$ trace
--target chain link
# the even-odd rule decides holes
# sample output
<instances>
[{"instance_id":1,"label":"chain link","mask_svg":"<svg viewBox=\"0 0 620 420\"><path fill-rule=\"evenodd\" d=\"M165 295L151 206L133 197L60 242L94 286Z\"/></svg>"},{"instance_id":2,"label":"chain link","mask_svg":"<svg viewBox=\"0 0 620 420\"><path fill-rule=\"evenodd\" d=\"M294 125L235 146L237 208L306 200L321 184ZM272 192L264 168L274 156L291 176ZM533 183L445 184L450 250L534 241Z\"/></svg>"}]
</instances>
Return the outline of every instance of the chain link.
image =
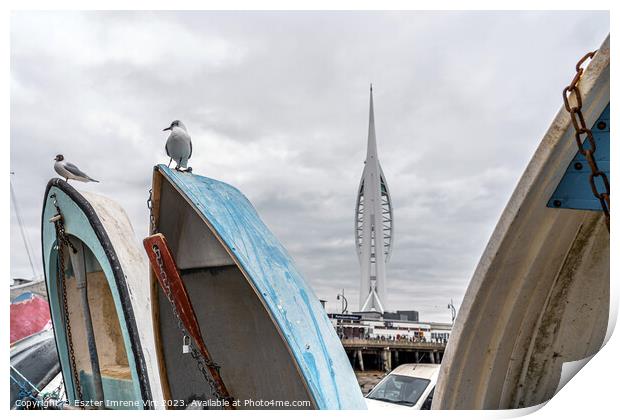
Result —
<instances>
[{"instance_id":1,"label":"chain link","mask_svg":"<svg viewBox=\"0 0 620 420\"><path fill-rule=\"evenodd\" d=\"M596 51L585 54L576 64L576 73L570 84L563 91L563 96L564 106L566 110L570 114L571 122L575 130L575 138L579 152L585 157L590 168L589 183L593 194L599 201L605 216L608 232L610 229L610 184L607 175L602 171L599 168L594 155L596 151L596 142L591 130L586 124L582 111L582 98L580 90L578 86L584 71L583 64L588 60L594 58ZM596 184L596 178L601 178L606 191L600 192ZM569 97L572 92L576 103L573 107L570 102Z\"/></svg>"},{"instance_id":2,"label":"chain link","mask_svg":"<svg viewBox=\"0 0 620 420\"><path fill-rule=\"evenodd\" d=\"M77 251L66 236L63 217L57 202L55 194L52 194L53 203L56 208L57 213L51 220L55 225L58 261L57 268L57 279L60 278L61 285L63 310L67 339L67 343L69 350L72 374L79 402L83 400L83 398L80 381L78 376L75 352L73 344L73 338L69 313L67 296L64 257L64 246L69 247L75 254Z\"/></svg>"},{"instance_id":3,"label":"chain link","mask_svg":"<svg viewBox=\"0 0 620 420\"><path fill-rule=\"evenodd\" d=\"M190 354L196 363L198 368L208 385L212 394L217 398L224 401L233 399L229 396L224 396L219 392L219 388L209 372L207 368L215 369L219 374L220 370L220 366L210 360L207 360L202 353L198 351L190 341ZM155 255L163 290L171 306L173 314L177 321L177 326L185 338L189 336L181 320L174 300L172 296L171 288L166 274L160 249L156 244L152 248ZM149 215L151 234L158 233L159 230L156 223L153 211L153 190L150 188L147 203L147 207L149 211Z\"/></svg>"},{"instance_id":4,"label":"chain link","mask_svg":"<svg viewBox=\"0 0 620 420\"><path fill-rule=\"evenodd\" d=\"M220 394L216 383L207 369L208 368L216 369L219 373L220 366L211 361L206 359L203 354L196 350L196 349L190 342L190 354L195 361L199 370L203 376L209 387L212 394L216 396L216 398L223 401L232 399L231 398ZM176 318L178 327L184 336L190 336L183 325L173 298L170 285L165 271L163 261L159 247L153 244L152 248L155 255L159 271L161 282L165 293L171 306L174 317Z\"/></svg>"},{"instance_id":5,"label":"chain link","mask_svg":"<svg viewBox=\"0 0 620 420\"><path fill-rule=\"evenodd\" d=\"M154 217L153 210L152 205L153 207L152 200L152 189L149 190L149 195L147 201L147 207L149 211L150 226L151 230L151 234L154 234L158 232L157 226Z\"/></svg>"}]
</instances>

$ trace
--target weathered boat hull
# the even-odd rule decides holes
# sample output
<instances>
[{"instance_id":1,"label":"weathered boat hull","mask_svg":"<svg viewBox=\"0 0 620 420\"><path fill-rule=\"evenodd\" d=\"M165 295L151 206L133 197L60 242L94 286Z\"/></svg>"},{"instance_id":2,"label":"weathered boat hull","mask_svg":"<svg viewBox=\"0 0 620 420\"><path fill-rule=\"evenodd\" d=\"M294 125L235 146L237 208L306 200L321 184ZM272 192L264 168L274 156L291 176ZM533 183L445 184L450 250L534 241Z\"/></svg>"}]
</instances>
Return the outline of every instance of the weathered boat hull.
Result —
<instances>
[{"instance_id":1,"label":"weathered boat hull","mask_svg":"<svg viewBox=\"0 0 620 420\"><path fill-rule=\"evenodd\" d=\"M15 403L20 399L20 392L23 386L29 392L36 395L36 390L32 389L32 384L39 390L45 387L60 371L60 367L52 329L48 328L11 344L10 354L11 374L12 377L10 385L10 403L11 407L15 407ZM36 359L36 363L31 362ZM30 383L26 382L25 377Z\"/></svg>"},{"instance_id":2,"label":"weathered boat hull","mask_svg":"<svg viewBox=\"0 0 620 420\"><path fill-rule=\"evenodd\" d=\"M50 318L49 307L45 299L38 295L29 292L25 292L13 299L10 306L10 339L11 345L16 342L24 339L29 336L40 332L49 327L51 322Z\"/></svg>"},{"instance_id":3,"label":"weathered boat hull","mask_svg":"<svg viewBox=\"0 0 620 420\"><path fill-rule=\"evenodd\" d=\"M534 155L505 209L483 254L466 293L446 350L433 403L433 409L489 409L531 407L549 400L570 376L568 366L596 353L603 344L607 331L609 312L609 235L602 212L548 207L548 203L577 152L573 129L567 112L561 109ZM588 125L609 130L609 120L599 125L609 104L609 40L607 38L586 70L580 82L584 115Z\"/></svg>"},{"instance_id":4,"label":"weathered boat hull","mask_svg":"<svg viewBox=\"0 0 620 420\"><path fill-rule=\"evenodd\" d=\"M82 401L93 401L97 399L98 371L100 372L103 395L109 408L150 408L148 401L162 399L157 374L151 380L149 376L157 372L157 361L149 348L153 342L148 283L148 267L142 253L135 240L129 220L120 206L111 200L94 194L80 193L67 183L59 179L52 179L46 188L42 219L42 250L50 309L63 376L69 400L75 402L82 393ZM65 282L70 336L65 316L62 281L59 265L56 229L50 221L59 211L62 215L66 236L79 253L75 253L64 245ZM80 278L86 283L86 298L80 287ZM99 368L93 366L93 341L97 356L95 362ZM76 373L72 367L72 352L75 356ZM92 332L87 326L92 323ZM86 300L88 309L83 306Z\"/></svg>"},{"instance_id":5,"label":"weathered boat hull","mask_svg":"<svg viewBox=\"0 0 620 420\"><path fill-rule=\"evenodd\" d=\"M365 404L347 357L319 301L305 282L282 246L261 220L249 201L236 189L224 183L192 174L175 171L161 165L155 167L153 183L153 218L157 231L166 237L200 324L203 338L229 392L240 404L237 408L277 408L364 409ZM212 394L190 355L181 353L182 334L166 297L152 275L154 319L162 385L167 398L188 402L195 399L210 400ZM261 406L246 404L249 400L260 402L283 401L289 403ZM306 405L294 406L296 401L306 401Z\"/></svg>"}]
</instances>

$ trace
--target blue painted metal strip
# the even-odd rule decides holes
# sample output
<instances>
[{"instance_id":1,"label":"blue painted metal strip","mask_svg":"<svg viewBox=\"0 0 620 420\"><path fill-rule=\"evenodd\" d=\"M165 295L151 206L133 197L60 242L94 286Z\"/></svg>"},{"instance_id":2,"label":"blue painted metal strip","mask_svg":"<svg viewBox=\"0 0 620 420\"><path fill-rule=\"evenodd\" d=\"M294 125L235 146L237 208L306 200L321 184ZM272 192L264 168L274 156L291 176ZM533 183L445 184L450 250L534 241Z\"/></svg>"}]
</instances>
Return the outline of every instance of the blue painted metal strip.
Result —
<instances>
[{"instance_id":1,"label":"blue painted metal strip","mask_svg":"<svg viewBox=\"0 0 620 420\"><path fill-rule=\"evenodd\" d=\"M347 356L323 307L294 264L292 259L278 240L263 222L250 202L239 190L225 183L197 175L173 170L164 165L159 165L159 170L179 189L210 224L232 253L265 303L267 308L276 322L293 355L319 409L365 409L366 405Z\"/></svg>"},{"instance_id":2,"label":"blue painted metal strip","mask_svg":"<svg viewBox=\"0 0 620 420\"><path fill-rule=\"evenodd\" d=\"M26 301L32 299L34 295L32 292L27 292L23 293L14 298L11 302L11 304L14 304Z\"/></svg>"},{"instance_id":3,"label":"blue painted metal strip","mask_svg":"<svg viewBox=\"0 0 620 420\"><path fill-rule=\"evenodd\" d=\"M589 182L590 169L584 156L577 152L548 202L546 207L585 210L603 211L599 201L593 194ZM610 104L608 104L591 128L596 144L595 158L600 170L604 171L610 178ZM599 191L604 191L605 187L600 177L596 177L595 181Z\"/></svg>"}]
</instances>

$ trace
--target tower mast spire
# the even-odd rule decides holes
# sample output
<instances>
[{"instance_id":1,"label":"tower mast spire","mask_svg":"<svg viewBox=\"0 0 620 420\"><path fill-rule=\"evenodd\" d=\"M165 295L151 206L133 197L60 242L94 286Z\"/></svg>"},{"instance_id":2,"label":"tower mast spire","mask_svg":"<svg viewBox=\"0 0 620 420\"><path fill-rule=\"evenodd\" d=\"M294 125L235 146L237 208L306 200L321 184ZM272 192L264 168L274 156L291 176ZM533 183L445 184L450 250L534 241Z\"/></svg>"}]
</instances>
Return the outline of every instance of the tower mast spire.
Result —
<instances>
[{"instance_id":1,"label":"tower mast spire","mask_svg":"<svg viewBox=\"0 0 620 420\"><path fill-rule=\"evenodd\" d=\"M355 216L355 232L356 244L361 271L360 290L360 311L374 311L383 313L386 309L386 264L391 253L393 230L393 215L390 194L378 157L375 127L373 94L371 83L370 88L369 123L366 159L358 191Z\"/></svg>"},{"instance_id":2,"label":"tower mast spire","mask_svg":"<svg viewBox=\"0 0 620 420\"><path fill-rule=\"evenodd\" d=\"M370 94L369 117L368 139L367 150L367 161L369 157L378 159L377 152L376 135L375 130L374 113L373 96L372 83L370 86Z\"/></svg>"}]
</instances>

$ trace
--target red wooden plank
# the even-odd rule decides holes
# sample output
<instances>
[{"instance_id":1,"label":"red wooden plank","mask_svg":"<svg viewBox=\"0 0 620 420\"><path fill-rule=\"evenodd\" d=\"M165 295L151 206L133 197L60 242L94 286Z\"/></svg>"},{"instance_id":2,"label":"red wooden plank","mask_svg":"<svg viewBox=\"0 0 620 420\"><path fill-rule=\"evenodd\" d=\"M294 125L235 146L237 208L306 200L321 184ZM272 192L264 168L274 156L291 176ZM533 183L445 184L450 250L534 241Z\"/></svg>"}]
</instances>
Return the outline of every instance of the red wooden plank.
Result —
<instances>
[{"instance_id":1,"label":"red wooden plank","mask_svg":"<svg viewBox=\"0 0 620 420\"><path fill-rule=\"evenodd\" d=\"M212 361L210 354L204 341L200 329L199 323L179 271L163 234L154 234L144 239L143 244L146 250L151 266L160 286L171 303L175 305L180 319L187 332L191 337L200 352L208 363ZM215 382L218 394L225 399L230 400L230 395L225 385L217 368L207 365L208 370ZM160 268L157 252L159 252L162 267ZM231 404L226 404L225 408L232 408Z\"/></svg>"}]
</instances>

